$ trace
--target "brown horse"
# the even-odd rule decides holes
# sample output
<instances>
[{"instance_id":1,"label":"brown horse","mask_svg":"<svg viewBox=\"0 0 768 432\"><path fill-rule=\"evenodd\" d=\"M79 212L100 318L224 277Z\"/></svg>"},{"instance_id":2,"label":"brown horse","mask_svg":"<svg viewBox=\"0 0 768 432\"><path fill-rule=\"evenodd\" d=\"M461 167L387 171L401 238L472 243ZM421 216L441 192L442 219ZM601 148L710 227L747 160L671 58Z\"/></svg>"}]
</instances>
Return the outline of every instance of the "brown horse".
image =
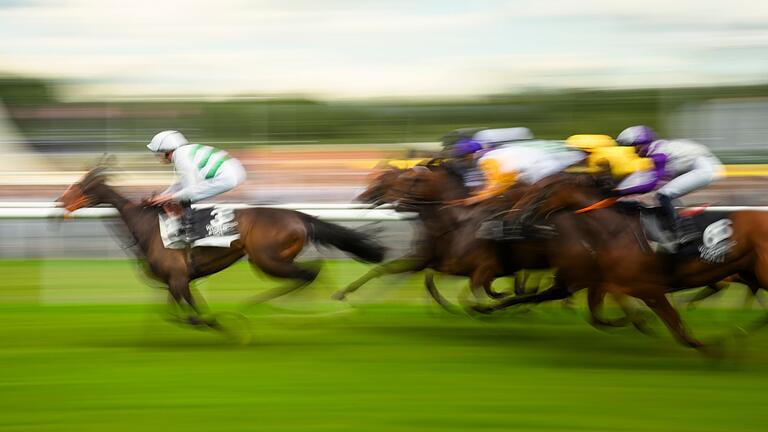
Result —
<instances>
[{"instance_id":1,"label":"brown horse","mask_svg":"<svg viewBox=\"0 0 768 432\"><path fill-rule=\"evenodd\" d=\"M431 164L410 169L396 176L393 183L391 178L380 176L378 180L392 182L385 188L380 184L373 184L368 189L387 189L386 193L379 199L385 202L396 202L397 211L416 212L422 225L419 231L420 238L413 252L406 256L377 267L335 294L334 298L341 299L372 279L389 274L420 271L426 269L432 269L446 274L469 277L471 289L477 299L484 295L494 298L500 298L505 296L491 289L493 280L502 276L509 276L523 268L547 268L541 242L526 242L518 244L515 258L503 255L498 243L491 240L477 238L477 232L481 223L501 208L506 208L504 200L492 205L469 208L445 205L450 202L469 196L460 176L445 164ZM436 301L445 307L450 307L438 292L432 279L432 273L428 273L425 280L428 291ZM511 190L512 199L516 198L515 192Z\"/></svg>"},{"instance_id":2,"label":"brown horse","mask_svg":"<svg viewBox=\"0 0 768 432\"><path fill-rule=\"evenodd\" d=\"M599 276L594 284L588 285L588 303L593 316L601 305L605 295L610 294L632 319L636 312L627 303L628 296L640 299L661 318L679 341L691 347L700 348L704 345L690 335L679 316L666 297L668 292L714 284L736 273L752 287L768 285L768 213L752 211L741 211L730 214L733 246L722 262L715 263L696 258L683 259L666 254L651 252L645 242L640 217L612 207L593 206L603 198L596 188L574 182L561 182L541 192L538 215L552 219L558 218L570 224L571 233L575 233L593 254ZM517 304L537 302L568 295L564 286L556 286L547 292L503 301L481 311L496 310ZM559 264L560 271L580 272L585 270L565 261ZM576 213L586 208L595 208L591 211Z\"/></svg>"},{"instance_id":3,"label":"brown horse","mask_svg":"<svg viewBox=\"0 0 768 432\"><path fill-rule=\"evenodd\" d=\"M87 173L80 181L72 185L57 201L68 213L84 207L108 204L116 208L122 220L136 243L150 276L166 285L174 301L180 305L187 304L195 314L187 319L192 324L215 324L201 320L200 312L190 291L189 285L191 281L221 271L245 256L253 266L274 277L292 280L292 284L271 290L257 297L256 301L265 301L298 289L312 282L317 276L318 270L301 267L293 261L306 245L312 242L333 246L368 262L380 262L384 255L384 248L373 239L362 233L320 220L312 216L293 210L270 208L250 208L234 210L234 216L240 236L229 248L201 247L181 249L168 249L163 246L157 217L165 210L155 206L148 206L130 201L105 183L106 178L103 168L95 168Z\"/></svg>"},{"instance_id":4,"label":"brown horse","mask_svg":"<svg viewBox=\"0 0 768 432\"><path fill-rule=\"evenodd\" d=\"M368 185L365 190L355 197L354 201L371 205L375 207L386 203L383 199L388 190L393 186L398 176L406 171L406 169L402 169L392 165L385 161L378 164L368 178Z\"/></svg>"}]
</instances>

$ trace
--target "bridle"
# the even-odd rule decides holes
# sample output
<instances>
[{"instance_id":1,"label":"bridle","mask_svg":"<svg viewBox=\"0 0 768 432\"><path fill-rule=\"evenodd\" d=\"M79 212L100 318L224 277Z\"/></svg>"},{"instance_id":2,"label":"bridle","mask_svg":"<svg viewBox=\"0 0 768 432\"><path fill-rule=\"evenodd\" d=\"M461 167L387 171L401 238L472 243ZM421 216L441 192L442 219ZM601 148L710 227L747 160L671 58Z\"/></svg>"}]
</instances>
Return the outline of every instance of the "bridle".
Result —
<instances>
[{"instance_id":1,"label":"bridle","mask_svg":"<svg viewBox=\"0 0 768 432\"><path fill-rule=\"evenodd\" d=\"M422 181L424 179L414 178L409 180L410 184L407 189L402 189L394 187L390 190L401 197L401 198L396 201L411 206L424 205L444 205L449 203L443 200L429 200L408 198L416 184L417 181ZM412 168L416 172L433 174L434 172L427 166L420 165Z\"/></svg>"},{"instance_id":2,"label":"bridle","mask_svg":"<svg viewBox=\"0 0 768 432\"><path fill-rule=\"evenodd\" d=\"M80 184L80 183L72 184L65 192L63 196L65 196L73 191L76 194L77 198L67 205L64 208L67 213L69 213L84 207L87 207L91 199L86 195L84 193Z\"/></svg>"}]
</instances>

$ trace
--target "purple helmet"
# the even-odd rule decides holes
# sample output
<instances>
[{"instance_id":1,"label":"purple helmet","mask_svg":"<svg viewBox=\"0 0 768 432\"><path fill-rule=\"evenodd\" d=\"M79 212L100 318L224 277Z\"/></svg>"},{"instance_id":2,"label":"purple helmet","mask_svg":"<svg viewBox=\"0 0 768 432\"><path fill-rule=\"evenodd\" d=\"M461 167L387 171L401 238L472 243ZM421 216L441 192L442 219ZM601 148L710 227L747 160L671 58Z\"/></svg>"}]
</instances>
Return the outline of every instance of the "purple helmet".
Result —
<instances>
[{"instance_id":1,"label":"purple helmet","mask_svg":"<svg viewBox=\"0 0 768 432\"><path fill-rule=\"evenodd\" d=\"M482 145L478 142L474 140L470 139L461 139L454 144L452 148L452 153L454 157L463 157L474 153L482 149Z\"/></svg>"},{"instance_id":2,"label":"purple helmet","mask_svg":"<svg viewBox=\"0 0 768 432\"><path fill-rule=\"evenodd\" d=\"M616 139L619 144L625 146L636 146L649 144L657 140L657 137L655 133L650 127L642 125L628 127L620 133Z\"/></svg>"}]
</instances>

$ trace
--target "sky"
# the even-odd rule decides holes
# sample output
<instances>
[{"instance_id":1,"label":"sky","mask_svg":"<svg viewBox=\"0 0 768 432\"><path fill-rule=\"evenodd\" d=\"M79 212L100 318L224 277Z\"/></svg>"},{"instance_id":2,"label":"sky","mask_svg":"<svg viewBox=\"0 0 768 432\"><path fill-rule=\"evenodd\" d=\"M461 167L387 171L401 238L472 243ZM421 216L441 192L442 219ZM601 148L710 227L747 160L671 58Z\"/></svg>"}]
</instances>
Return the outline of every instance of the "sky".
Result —
<instances>
[{"instance_id":1,"label":"sky","mask_svg":"<svg viewBox=\"0 0 768 432\"><path fill-rule=\"evenodd\" d=\"M61 80L68 96L84 98L187 95L300 94L333 98L455 96L505 92L554 87L632 87L751 83L768 81L768 8L763 0L647 0L637 1L615 0L423 1L245 0L0 0L0 72Z\"/></svg>"}]
</instances>

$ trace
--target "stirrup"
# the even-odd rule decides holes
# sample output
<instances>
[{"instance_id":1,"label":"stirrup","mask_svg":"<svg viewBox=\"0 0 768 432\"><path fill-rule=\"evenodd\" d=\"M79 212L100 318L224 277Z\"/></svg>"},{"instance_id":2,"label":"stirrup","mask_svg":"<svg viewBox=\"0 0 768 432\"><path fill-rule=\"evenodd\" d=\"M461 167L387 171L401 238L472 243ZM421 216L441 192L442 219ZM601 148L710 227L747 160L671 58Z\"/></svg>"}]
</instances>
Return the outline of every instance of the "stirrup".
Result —
<instances>
[{"instance_id":1,"label":"stirrup","mask_svg":"<svg viewBox=\"0 0 768 432\"><path fill-rule=\"evenodd\" d=\"M660 241L649 241L650 246L652 251L659 253L674 254L678 251L679 247L679 243L675 240L664 240Z\"/></svg>"},{"instance_id":2,"label":"stirrup","mask_svg":"<svg viewBox=\"0 0 768 432\"><path fill-rule=\"evenodd\" d=\"M191 233L191 227L184 227L184 225L181 229L181 238L182 236L184 242L188 244L190 244L194 241L193 237Z\"/></svg>"}]
</instances>

